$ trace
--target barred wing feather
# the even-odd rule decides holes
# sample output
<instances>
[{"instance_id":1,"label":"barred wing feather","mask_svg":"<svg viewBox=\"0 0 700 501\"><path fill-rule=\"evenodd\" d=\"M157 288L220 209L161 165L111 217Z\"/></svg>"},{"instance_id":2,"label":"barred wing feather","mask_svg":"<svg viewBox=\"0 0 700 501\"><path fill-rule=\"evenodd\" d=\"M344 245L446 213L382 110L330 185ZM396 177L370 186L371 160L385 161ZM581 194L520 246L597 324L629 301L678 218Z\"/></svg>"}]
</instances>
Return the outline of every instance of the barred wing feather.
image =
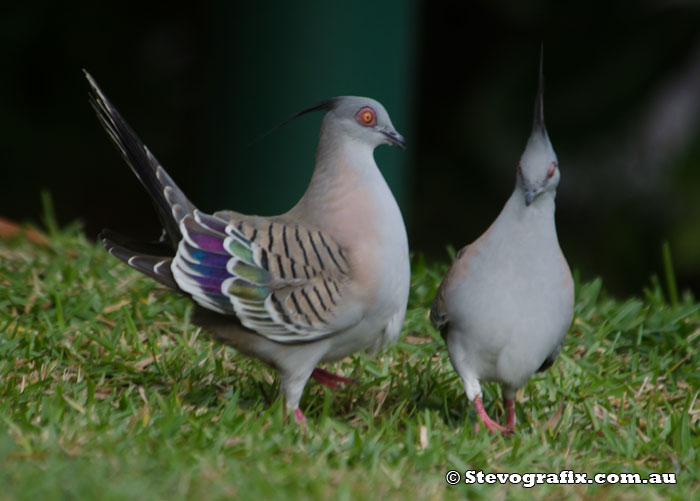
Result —
<instances>
[{"instance_id":1,"label":"barred wing feather","mask_svg":"<svg viewBox=\"0 0 700 501\"><path fill-rule=\"evenodd\" d=\"M224 212L208 215L195 210L193 215L185 216L179 224L183 237L172 265L173 275L179 286L193 297L201 306L223 314L235 314L243 325L272 340L284 343L309 342L329 336L338 330L337 313L341 306L344 289L348 281L349 268L344 252L329 235L307 228L302 225L268 218L246 216L233 212Z\"/></svg>"}]
</instances>

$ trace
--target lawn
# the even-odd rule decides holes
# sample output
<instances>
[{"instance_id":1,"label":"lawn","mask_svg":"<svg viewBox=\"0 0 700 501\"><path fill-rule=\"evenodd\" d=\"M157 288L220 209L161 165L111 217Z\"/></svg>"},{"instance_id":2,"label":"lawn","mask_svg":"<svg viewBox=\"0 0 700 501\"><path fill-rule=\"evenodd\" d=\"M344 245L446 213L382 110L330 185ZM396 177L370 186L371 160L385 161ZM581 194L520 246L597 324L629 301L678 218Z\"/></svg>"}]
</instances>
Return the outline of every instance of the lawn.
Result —
<instances>
[{"instance_id":1,"label":"lawn","mask_svg":"<svg viewBox=\"0 0 700 501\"><path fill-rule=\"evenodd\" d=\"M372 359L362 353L333 365L332 369L358 381L333 392L313 381L308 383L301 406L309 420L307 431L284 418L275 374L259 363L210 341L205 332L187 322L190 303L124 266L82 235L77 226L60 229L47 217L48 237L43 245L18 236L0 245L0 499L216 499L229 498L393 499L492 498L590 497L699 499L700 493L700 353L700 304L689 294L677 294L669 265L662 284L653 278L639 296L622 300L607 295L600 280L576 284L575 318L561 355L551 371L534 377L518 396L516 433L510 437L474 431L475 418L438 334L431 327L426 313L447 263L429 264L414 255L411 297L401 342ZM675 473L676 485L500 485L447 485L447 470L510 473L573 471L577 473ZM486 384L484 401L489 414L504 419L497 386Z\"/></svg>"}]
</instances>

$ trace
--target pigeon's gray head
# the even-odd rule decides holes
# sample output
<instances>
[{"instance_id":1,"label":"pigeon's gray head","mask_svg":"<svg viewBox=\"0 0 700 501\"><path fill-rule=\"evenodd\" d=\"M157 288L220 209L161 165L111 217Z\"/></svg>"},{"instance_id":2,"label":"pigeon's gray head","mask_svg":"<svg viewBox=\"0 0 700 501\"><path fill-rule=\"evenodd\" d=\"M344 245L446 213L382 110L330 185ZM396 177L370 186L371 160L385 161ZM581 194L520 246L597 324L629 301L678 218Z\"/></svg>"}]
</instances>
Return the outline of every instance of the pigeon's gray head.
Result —
<instances>
[{"instance_id":1,"label":"pigeon's gray head","mask_svg":"<svg viewBox=\"0 0 700 501\"><path fill-rule=\"evenodd\" d=\"M550 142L545 125L543 111L543 85L542 62L541 57L538 90L536 99L532 131L517 167L517 183L524 192L526 205L530 205L537 197L546 192L554 192L560 179L557 157Z\"/></svg>"},{"instance_id":2,"label":"pigeon's gray head","mask_svg":"<svg viewBox=\"0 0 700 501\"><path fill-rule=\"evenodd\" d=\"M381 103L371 98L351 96L341 96L326 100L296 114L293 118L312 111L321 110L329 110L324 119L324 126L331 128L337 133L344 134L359 142L375 147L384 144L396 145L403 149L405 148L405 139L395 129L387 112Z\"/></svg>"}]
</instances>

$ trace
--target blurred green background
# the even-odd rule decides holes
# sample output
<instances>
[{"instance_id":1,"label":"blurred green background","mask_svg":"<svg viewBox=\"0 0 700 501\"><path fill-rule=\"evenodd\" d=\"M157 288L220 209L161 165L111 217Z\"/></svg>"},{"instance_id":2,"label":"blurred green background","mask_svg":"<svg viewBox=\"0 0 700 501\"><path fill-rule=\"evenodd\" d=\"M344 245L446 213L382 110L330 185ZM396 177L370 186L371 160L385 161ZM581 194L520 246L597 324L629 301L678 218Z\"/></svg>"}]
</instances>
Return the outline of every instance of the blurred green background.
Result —
<instances>
[{"instance_id":1,"label":"blurred green background","mask_svg":"<svg viewBox=\"0 0 700 501\"><path fill-rule=\"evenodd\" d=\"M297 111L329 96L349 94L371 96L382 102L409 143L408 150L380 147L375 154L405 213L412 249L446 262L445 245L464 246L487 228L513 189L515 167L530 131L540 43L545 45L545 116L551 140L559 157L562 177L557 200L557 219L561 245L572 267L580 270L584 280L602 274L609 289L621 293L638 292L661 267L661 243L669 240L681 288L700 287L700 3L687 1L605 2L435 2L404 1L306 2L100 3L80 0L65 4L39 1L2 7L0 18L0 195L0 217L37 223L41 218L40 189L50 190L61 223L79 219L92 237L104 226L147 238L158 234L158 222L146 195L110 144L87 101L87 86L80 69L87 69L191 199L204 210L231 209L268 215L285 211L299 198L311 174L321 115L307 115L266 136L273 127Z\"/></svg>"}]
</instances>

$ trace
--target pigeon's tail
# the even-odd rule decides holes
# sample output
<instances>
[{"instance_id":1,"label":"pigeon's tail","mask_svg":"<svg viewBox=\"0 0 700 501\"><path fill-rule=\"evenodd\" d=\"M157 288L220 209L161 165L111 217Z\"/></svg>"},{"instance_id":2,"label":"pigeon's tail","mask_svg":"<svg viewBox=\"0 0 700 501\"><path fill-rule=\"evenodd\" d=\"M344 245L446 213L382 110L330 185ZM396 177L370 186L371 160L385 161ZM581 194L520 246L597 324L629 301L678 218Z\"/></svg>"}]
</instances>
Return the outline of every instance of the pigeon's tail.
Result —
<instances>
[{"instance_id":1,"label":"pigeon's tail","mask_svg":"<svg viewBox=\"0 0 700 501\"><path fill-rule=\"evenodd\" d=\"M171 178L104 94L90 74L84 72L92 90L91 103L95 110L99 119L115 145L141 183L146 189L154 202L165 231L165 236L171 247L171 253L175 250L182 237L179 227L179 223L185 216L194 212L195 207Z\"/></svg>"},{"instance_id":2,"label":"pigeon's tail","mask_svg":"<svg viewBox=\"0 0 700 501\"><path fill-rule=\"evenodd\" d=\"M171 269L171 264L174 258L170 245L166 242L144 243L132 241L110 230L105 230L98 235L102 241L107 252L137 270L154 279L160 283L174 290L181 291L173 276Z\"/></svg>"}]
</instances>

